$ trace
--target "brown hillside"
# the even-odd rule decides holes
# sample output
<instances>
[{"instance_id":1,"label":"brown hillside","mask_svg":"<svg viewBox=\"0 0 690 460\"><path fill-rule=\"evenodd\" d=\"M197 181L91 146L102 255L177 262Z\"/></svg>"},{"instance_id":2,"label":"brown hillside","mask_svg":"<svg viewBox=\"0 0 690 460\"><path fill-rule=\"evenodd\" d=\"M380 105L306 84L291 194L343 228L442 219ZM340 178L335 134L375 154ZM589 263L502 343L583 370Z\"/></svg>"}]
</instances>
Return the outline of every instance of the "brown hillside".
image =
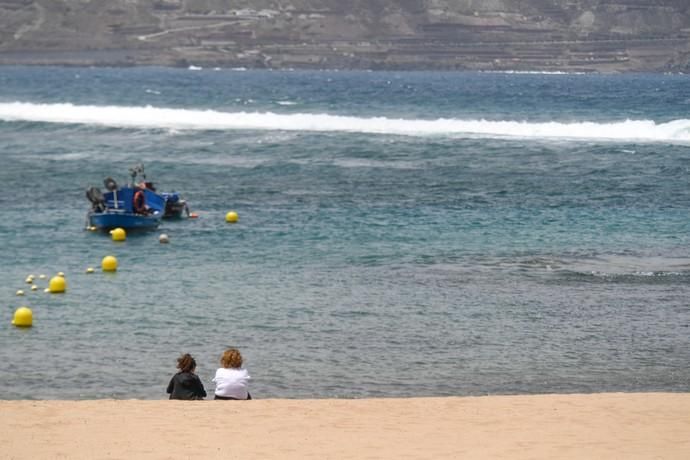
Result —
<instances>
[{"instance_id":1,"label":"brown hillside","mask_svg":"<svg viewBox=\"0 0 690 460\"><path fill-rule=\"evenodd\" d=\"M672 71L690 71L690 2L684 0L366 0L61 0L0 0L0 64L147 65L188 65L263 68L477 69L488 70Z\"/></svg>"}]
</instances>

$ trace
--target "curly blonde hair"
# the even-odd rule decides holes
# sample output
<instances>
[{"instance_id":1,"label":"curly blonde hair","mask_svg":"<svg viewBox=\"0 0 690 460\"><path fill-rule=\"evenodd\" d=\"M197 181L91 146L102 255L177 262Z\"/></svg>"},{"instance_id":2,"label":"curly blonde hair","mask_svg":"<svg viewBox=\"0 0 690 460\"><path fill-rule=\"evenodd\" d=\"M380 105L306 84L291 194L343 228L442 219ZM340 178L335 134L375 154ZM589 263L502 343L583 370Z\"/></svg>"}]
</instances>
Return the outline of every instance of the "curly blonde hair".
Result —
<instances>
[{"instance_id":1,"label":"curly blonde hair","mask_svg":"<svg viewBox=\"0 0 690 460\"><path fill-rule=\"evenodd\" d=\"M241 354L238 349L234 348L228 348L223 354L220 360L221 365L225 368L240 368L243 363L243 359Z\"/></svg>"}]
</instances>

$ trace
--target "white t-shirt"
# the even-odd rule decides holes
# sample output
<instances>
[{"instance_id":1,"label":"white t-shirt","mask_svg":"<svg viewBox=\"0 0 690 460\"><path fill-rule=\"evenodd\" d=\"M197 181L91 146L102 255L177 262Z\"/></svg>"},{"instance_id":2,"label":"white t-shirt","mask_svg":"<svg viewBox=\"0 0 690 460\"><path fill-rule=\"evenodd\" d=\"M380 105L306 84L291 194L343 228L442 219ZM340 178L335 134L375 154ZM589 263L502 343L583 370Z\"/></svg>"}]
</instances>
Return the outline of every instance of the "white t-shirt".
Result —
<instances>
[{"instance_id":1,"label":"white t-shirt","mask_svg":"<svg viewBox=\"0 0 690 460\"><path fill-rule=\"evenodd\" d=\"M211 380L216 384L215 395L226 397L230 397L238 399L247 399L248 395L248 382L251 378L247 370L243 368L218 368L216 372L215 377Z\"/></svg>"}]
</instances>

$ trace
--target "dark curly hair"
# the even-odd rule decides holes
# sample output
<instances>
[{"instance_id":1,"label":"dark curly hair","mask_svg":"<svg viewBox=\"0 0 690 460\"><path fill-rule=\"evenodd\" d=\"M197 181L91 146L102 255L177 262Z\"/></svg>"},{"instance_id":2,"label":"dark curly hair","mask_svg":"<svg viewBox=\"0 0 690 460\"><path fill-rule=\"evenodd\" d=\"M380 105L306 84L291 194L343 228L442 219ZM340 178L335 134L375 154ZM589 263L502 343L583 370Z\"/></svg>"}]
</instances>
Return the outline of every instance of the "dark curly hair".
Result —
<instances>
[{"instance_id":1,"label":"dark curly hair","mask_svg":"<svg viewBox=\"0 0 690 460\"><path fill-rule=\"evenodd\" d=\"M196 360L188 353L184 353L177 361L177 368L182 372L191 372L195 370L196 366Z\"/></svg>"},{"instance_id":2,"label":"dark curly hair","mask_svg":"<svg viewBox=\"0 0 690 460\"><path fill-rule=\"evenodd\" d=\"M225 368L240 368L243 363L243 359L241 354L238 349L234 348L228 348L223 354L220 361L221 365Z\"/></svg>"}]
</instances>

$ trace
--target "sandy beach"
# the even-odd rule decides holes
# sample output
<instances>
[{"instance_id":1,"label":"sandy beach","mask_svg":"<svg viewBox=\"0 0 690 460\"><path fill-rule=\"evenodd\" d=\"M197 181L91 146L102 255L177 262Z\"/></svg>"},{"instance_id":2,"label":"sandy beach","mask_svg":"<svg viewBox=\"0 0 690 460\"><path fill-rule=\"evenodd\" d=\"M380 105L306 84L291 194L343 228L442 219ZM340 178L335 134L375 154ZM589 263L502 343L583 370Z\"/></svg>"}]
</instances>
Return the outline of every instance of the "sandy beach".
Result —
<instances>
[{"instance_id":1,"label":"sandy beach","mask_svg":"<svg viewBox=\"0 0 690 460\"><path fill-rule=\"evenodd\" d=\"M447 459L468 458L519 459L690 459L690 394L651 393L635 394L608 394L337 400L255 400L246 402L118 400L62 401L0 401L0 458L5 459L217 459L384 459Z\"/></svg>"}]
</instances>

